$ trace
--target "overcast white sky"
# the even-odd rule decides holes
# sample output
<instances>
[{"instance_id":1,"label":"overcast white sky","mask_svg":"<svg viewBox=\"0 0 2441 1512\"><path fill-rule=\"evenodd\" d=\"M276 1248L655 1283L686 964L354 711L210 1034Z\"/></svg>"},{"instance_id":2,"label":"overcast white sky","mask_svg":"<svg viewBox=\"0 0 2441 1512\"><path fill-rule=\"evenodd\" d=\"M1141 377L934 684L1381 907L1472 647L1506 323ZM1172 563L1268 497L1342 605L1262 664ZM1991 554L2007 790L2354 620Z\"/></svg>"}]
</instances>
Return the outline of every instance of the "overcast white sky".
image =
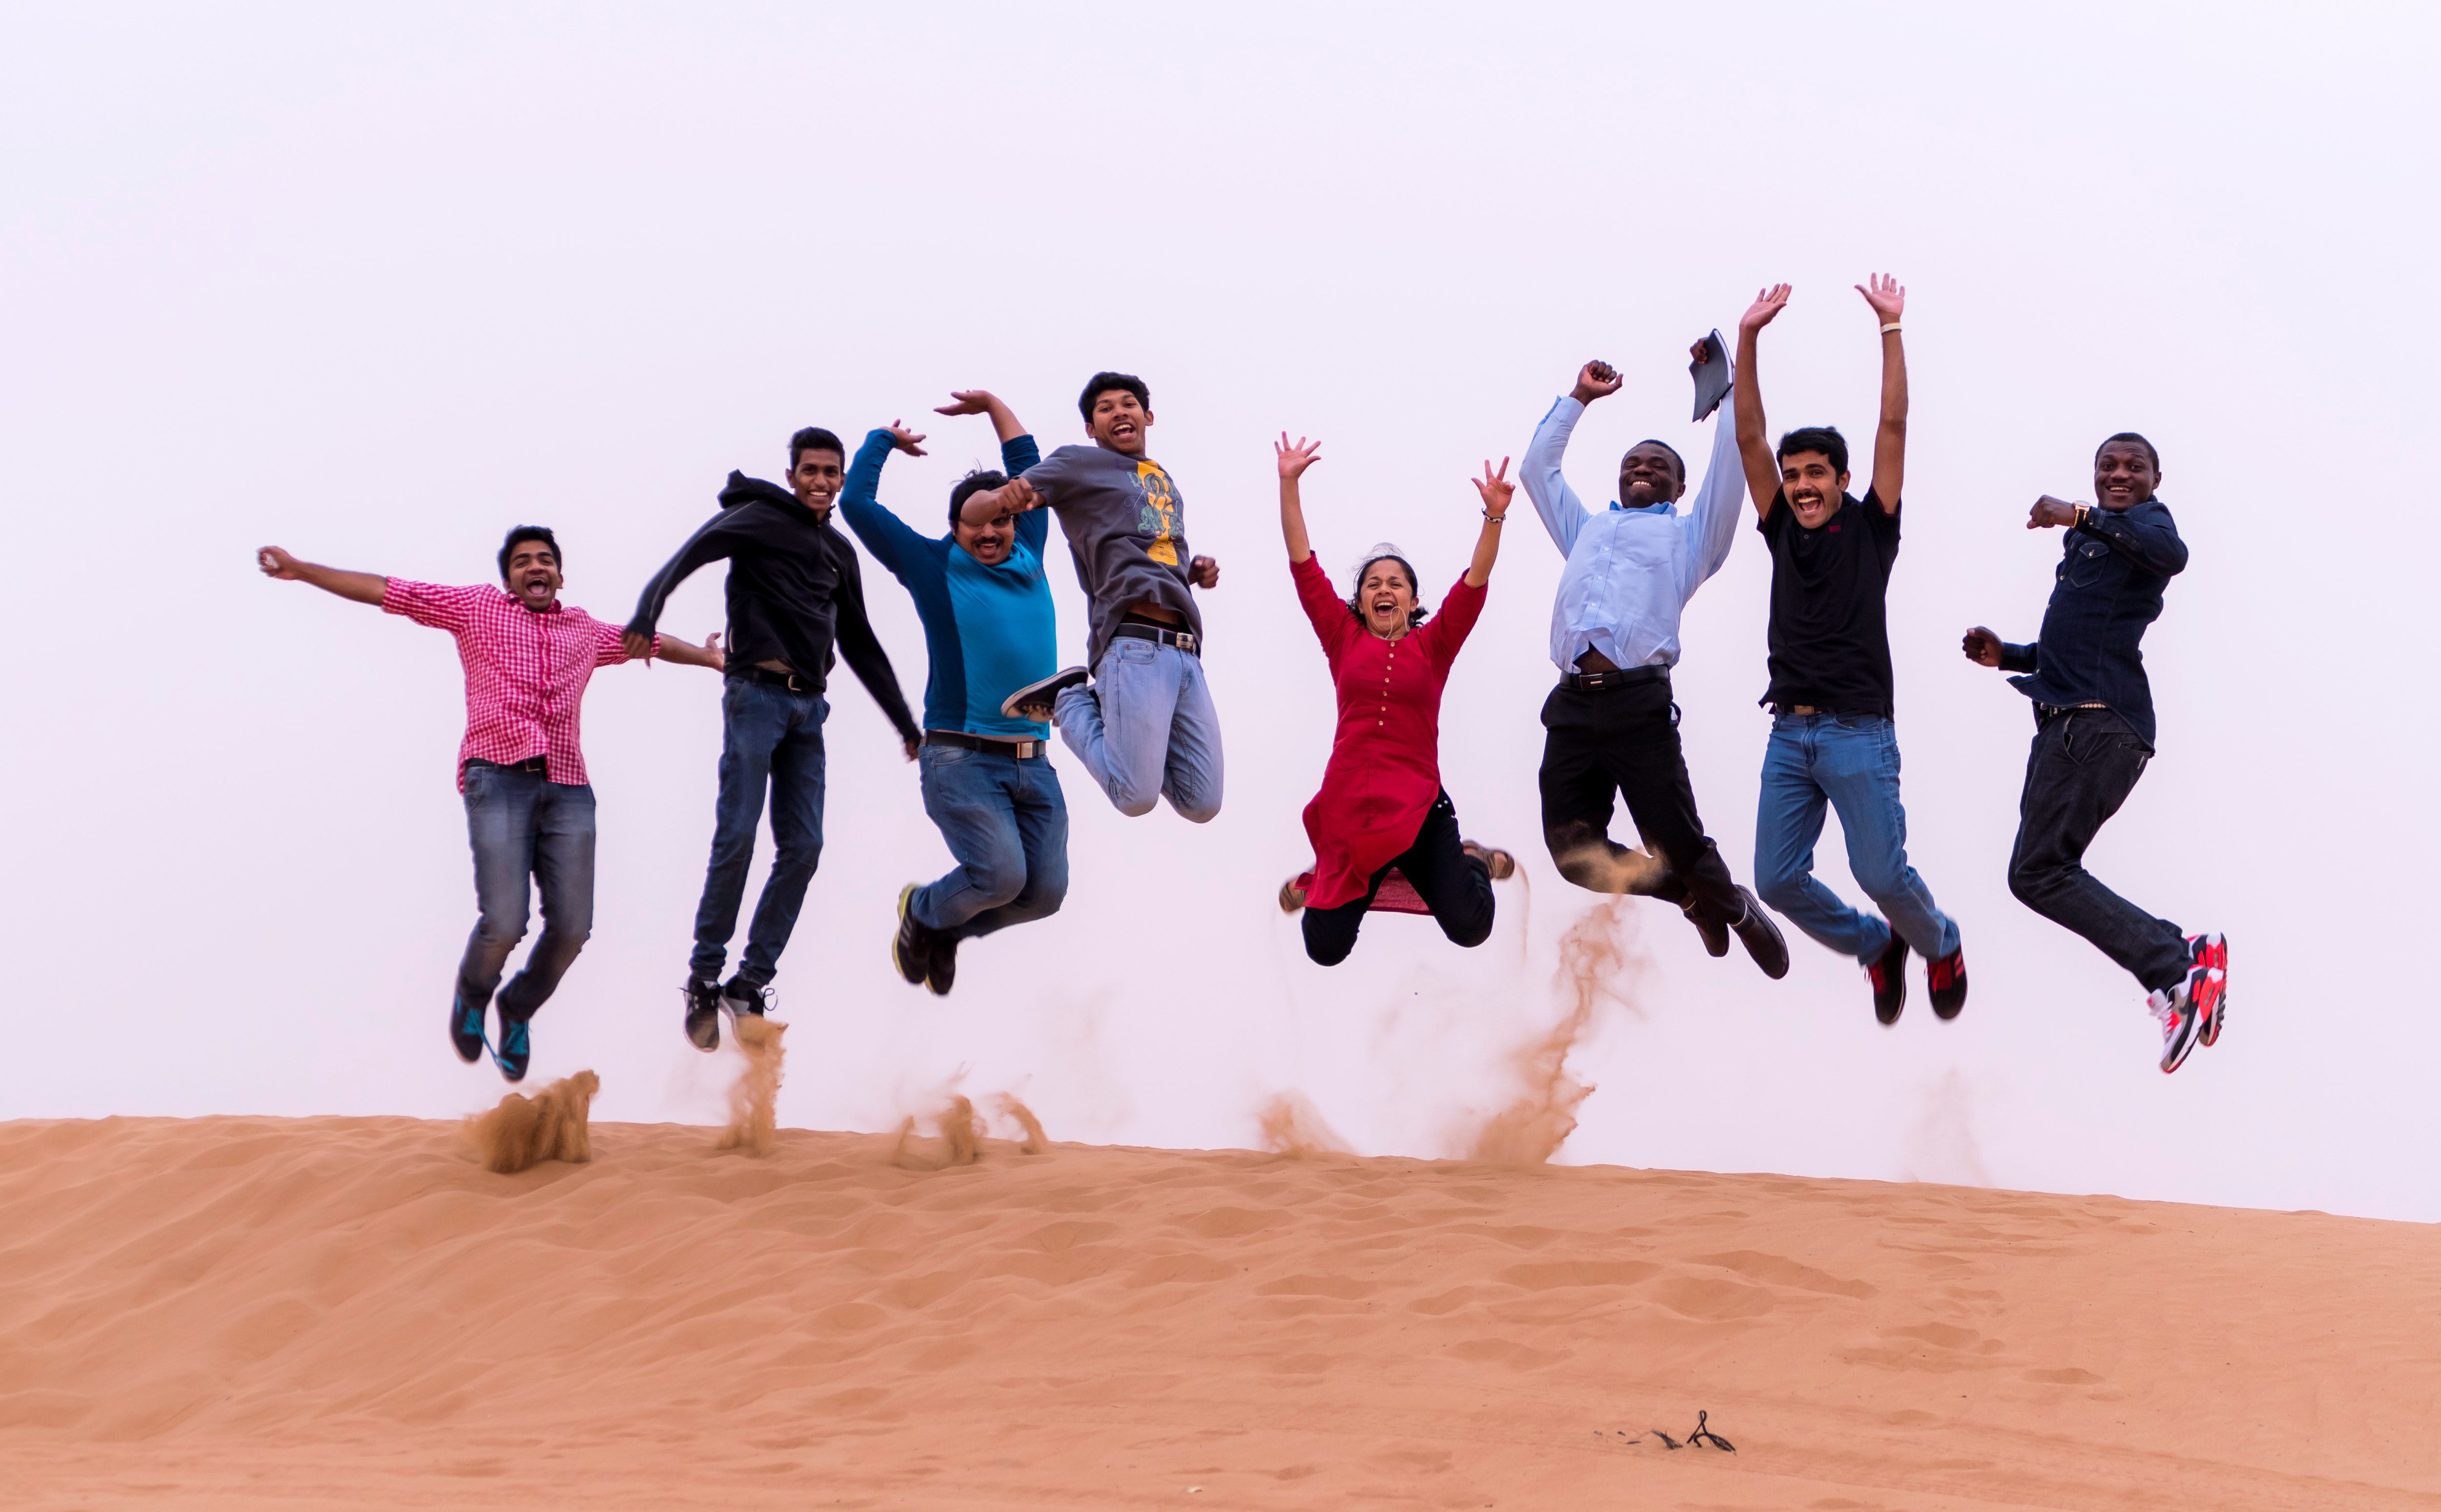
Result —
<instances>
[{"instance_id":1,"label":"overcast white sky","mask_svg":"<svg viewBox=\"0 0 2441 1512\"><path fill-rule=\"evenodd\" d=\"M253 571L254 547L440 582L484 582L507 525L557 527L575 604L620 619L734 466L775 477L798 424L858 434L971 385L997 388L1050 444L1079 439L1073 396L1097 367L1144 374L1194 547L1224 564L1205 610L1230 787L1217 822L1120 819L1064 753L1076 885L1059 917L967 946L949 1001L900 984L886 957L896 889L948 864L883 720L842 668L830 728L829 848L778 982L792 1050L785 1123L884 1129L949 1085L1022 1093L1059 1139L1247 1145L1264 1097L1295 1088L1365 1151L1441 1155L1504 1093L1503 1056L1555 1017L1555 942L1593 900L1557 881L1537 841L1535 783L1555 550L1521 522L1446 697L1443 767L1467 832L1520 855L1492 943L1461 953L1421 920L1374 919L1345 967L1311 967L1270 895L1305 856L1298 816L1328 754L1329 687L1284 571L1268 440L1284 426L1327 441L1306 495L1327 566L1391 535L1437 591L1473 539L1472 467L1517 450L1586 357L1619 363L1628 383L1577 431L1572 477L1602 498L1623 446L1655 433L1695 457L1683 348L1777 279L1797 285L1763 355L1772 422L1870 429L1877 348L1854 282L1884 269L1906 281L1913 398L1907 540L1890 593L1913 859L1965 934L1974 995L1962 1020L1875 1026L1856 967L1796 935L1786 981L1707 957L1674 909L1631 904L1650 968L1572 1064L1598 1084L1565 1160L2008 1185L2436 1219L2432 821L2423 506L2433 411L2432 11L2418 8L1465 8L578 7L10 8L0 27L0 458L20 639L0 742L6 835L0 1116L471 1111L501 1089L443 1047L447 985L473 912L462 814L449 777L463 711L447 638ZM2005 891L2029 720L2023 699L1955 649L1970 623L2033 638L2058 540L2021 529L2035 493L2087 497L2093 445L2121 427L2152 436L2193 560L2149 640L2161 755L2091 858L2103 877L2154 911L2233 941L2230 1031L2170 1079L2131 981ZM586 718L602 829L596 936L537 1026L536 1080L593 1066L604 1118L711 1120L731 1064L687 1048L677 1014L721 742L715 677L673 666L599 674ZM1768 563L1751 531L1689 610L1677 688L1697 798L1736 873L1750 880ZM931 423L933 457L890 464L883 499L926 521L992 438L977 419ZM868 563L877 623L913 702L925 657L907 597ZM719 625L718 571L683 589L666 623L693 639ZM1062 646L1082 650L1080 597L1058 568ZM1849 889L1834 825L1822 873Z\"/></svg>"}]
</instances>

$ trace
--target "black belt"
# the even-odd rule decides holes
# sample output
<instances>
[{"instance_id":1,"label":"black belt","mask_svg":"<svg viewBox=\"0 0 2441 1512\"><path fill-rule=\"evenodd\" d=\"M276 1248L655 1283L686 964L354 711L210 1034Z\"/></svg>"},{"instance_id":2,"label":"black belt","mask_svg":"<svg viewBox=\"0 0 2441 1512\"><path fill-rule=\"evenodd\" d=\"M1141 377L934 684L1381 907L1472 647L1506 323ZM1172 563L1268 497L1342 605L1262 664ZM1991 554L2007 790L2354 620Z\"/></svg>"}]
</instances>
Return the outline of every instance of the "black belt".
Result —
<instances>
[{"instance_id":1,"label":"black belt","mask_svg":"<svg viewBox=\"0 0 2441 1512\"><path fill-rule=\"evenodd\" d=\"M1563 672L1562 686L1580 692L1599 692L1656 681L1668 681L1671 670L1665 665L1647 665L1629 669L1610 669L1587 672Z\"/></svg>"},{"instance_id":2,"label":"black belt","mask_svg":"<svg viewBox=\"0 0 2441 1512\"><path fill-rule=\"evenodd\" d=\"M804 693L821 692L819 686L807 682L796 672L781 672L750 664L744 667L728 669L727 675L784 688L790 692Z\"/></svg>"},{"instance_id":3,"label":"black belt","mask_svg":"<svg viewBox=\"0 0 2441 1512\"><path fill-rule=\"evenodd\" d=\"M972 735L964 732L926 730L922 738L923 744L956 747L984 753L1007 755L1022 760L1042 755L1047 749L1047 742L1036 739L1015 740Z\"/></svg>"},{"instance_id":4,"label":"black belt","mask_svg":"<svg viewBox=\"0 0 2441 1512\"><path fill-rule=\"evenodd\" d=\"M1172 646L1184 653L1200 657L1199 638L1195 633L1136 623L1122 623L1113 632L1113 638L1149 640Z\"/></svg>"},{"instance_id":5,"label":"black belt","mask_svg":"<svg viewBox=\"0 0 2441 1512\"><path fill-rule=\"evenodd\" d=\"M465 765L471 766L481 766L500 770L544 775L548 775L547 759L542 756L534 756L516 763L499 763L479 758L467 758Z\"/></svg>"}]
</instances>

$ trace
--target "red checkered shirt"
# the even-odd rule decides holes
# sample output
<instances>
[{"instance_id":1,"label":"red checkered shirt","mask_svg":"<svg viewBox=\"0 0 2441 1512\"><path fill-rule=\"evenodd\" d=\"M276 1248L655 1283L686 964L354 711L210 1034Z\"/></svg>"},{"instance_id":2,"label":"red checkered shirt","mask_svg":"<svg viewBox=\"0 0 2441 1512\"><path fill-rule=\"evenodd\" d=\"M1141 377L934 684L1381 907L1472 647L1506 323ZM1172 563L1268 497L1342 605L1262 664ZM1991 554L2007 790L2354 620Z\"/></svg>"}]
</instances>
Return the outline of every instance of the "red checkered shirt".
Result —
<instances>
[{"instance_id":1,"label":"red checkered shirt","mask_svg":"<svg viewBox=\"0 0 2441 1512\"><path fill-rule=\"evenodd\" d=\"M459 754L459 784L462 792L464 763L471 758L510 765L543 756L549 782L582 785L588 781L579 743L582 697L594 669L626 661L620 628L595 620L583 610L559 604L537 614L497 585L450 586L387 579L382 609L454 634L465 674L467 726Z\"/></svg>"}]
</instances>

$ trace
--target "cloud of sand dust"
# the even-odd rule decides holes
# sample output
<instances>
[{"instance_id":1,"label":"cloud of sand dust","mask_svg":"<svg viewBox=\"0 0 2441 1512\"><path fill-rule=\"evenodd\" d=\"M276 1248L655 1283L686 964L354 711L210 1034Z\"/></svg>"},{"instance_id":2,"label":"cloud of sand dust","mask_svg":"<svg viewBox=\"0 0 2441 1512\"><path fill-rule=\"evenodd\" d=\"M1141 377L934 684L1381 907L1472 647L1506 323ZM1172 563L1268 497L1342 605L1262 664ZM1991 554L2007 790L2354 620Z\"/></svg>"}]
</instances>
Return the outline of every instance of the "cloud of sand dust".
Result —
<instances>
[{"instance_id":1,"label":"cloud of sand dust","mask_svg":"<svg viewBox=\"0 0 2441 1512\"><path fill-rule=\"evenodd\" d=\"M1554 863L1564 877L1581 887L1616 896L1647 895L1668 871L1666 860L1639 848L1614 853L1608 843L1597 840L1555 856Z\"/></svg>"},{"instance_id":2,"label":"cloud of sand dust","mask_svg":"<svg viewBox=\"0 0 2441 1512\"><path fill-rule=\"evenodd\" d=\"M1257 1112L1265 1149L1302 1161L1323 1154L1350 1154L1350 1146L1330 1127L1308 1097L1293 1089L1273 1095Z\"/></svg>"},{"instance_id":3,"label":"cloud of sand dust","mask_svg":"<svg viewBox=\"0 0 2441 1512\"><path fill-rule=\"evenodd\" d=\"M748 1064L729 1092L731 1121L714 1144L717 1149L738 1148L757 1158L769 1155L776 1138L776 1096L784 1076L786 1023L756 1015L743 1015L733 1020L732 1039L744 1053Z\"/></svg>"},{"instance_id":4,"label":"cloud of sand dust","mask_svg":"<svg viewBox=\"0 0 2441 1512\"><path fill-rule=\"evenodd\" d=\"M938 1132L937 1142L939 1150L918 1148L917 1119L911 1114L900 1125L891 1162L909 1170L932 1171L975 1163L980 1160L982 1133L971 1100L963 1095L952 1095L947 1106L933 1116Z\"/></svg>"},{"instance_id":5,"label":"cloud of sand dust","mask_svg":"<svg viewBox=\"0 0 2441 1512\"><path fill-rule=\"evenodd\" d=\"M1468 1145L1468 1159L1515 1164L1542 1164L1553 1157L1577 1126L1577 1109L1596 1088L1567 1073L1565 1060L1593 1025L1596 1010L1604 999L1639 1013L1629 993L1645 962L1634 945L1634 922L1620 896L1614 896L1577 920L1562 938L1556 982L1570 1005L1557 1025L1515 1053L1512 1063L1520 1089L1513 1102L1485 1121Z\"/></svg>"},{"instance_id":6,"label":"cloud of sand dust","mask_svg":"<svg viewBox=\"0 0 2441 1512\"><path fill-rule=\"evenodd\" d=\"M1015 1123L1022 1131L1019 1145L1020 1154L1036 1155L1046 1153L1049 1143L1040 1120L1027 1106L1011 1093L1002 1093L995 1097L993 1105L996 1112L1005 1119Z\"/></svg>"},{"instance_id":7,"label":"cloud of sand dust","mask_svg":"<svg viewBox=\"0 0 2441 1512\"><path fill-rule=\"evenodd\" d=\"M1989 1187L1994 1184L1982 1162L1973 1126L1973 1094L1964 1077L1954 1066L1925 1089L1915 1120L1906 1135L1903 1172L1905 1180Z\"/></svg>"},{"instance_id":8,"label":"cloud of sand dust","mask_svg":"<svg viewBox=\"0 0 2441 1512\"><path fill-rule=\"evenodd\" d=\"M515 1091L505 1095L495 1107L467 1119L462 1125L463 1134L486 1170L501 1174L518 1173L549 1159L583 1164L592 1159L588 1122L590 1101L599 1091L600 1080L588 1069L551 1084L531 1098Z\"/></svg>"}]
</instances>

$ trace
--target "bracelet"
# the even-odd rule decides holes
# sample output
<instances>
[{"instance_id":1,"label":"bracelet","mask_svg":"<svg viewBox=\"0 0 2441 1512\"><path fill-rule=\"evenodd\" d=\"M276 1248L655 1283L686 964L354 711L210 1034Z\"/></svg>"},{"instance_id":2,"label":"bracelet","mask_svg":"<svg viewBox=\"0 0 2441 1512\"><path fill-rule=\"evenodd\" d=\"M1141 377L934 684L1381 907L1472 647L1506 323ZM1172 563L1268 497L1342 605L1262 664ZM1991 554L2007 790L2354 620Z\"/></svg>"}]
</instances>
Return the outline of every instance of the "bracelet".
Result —
<instances>
[{"instance_id":1,"label":"bracelet","mask_svg":"<svg viewBox=\"0 0 2441 1512\"><path fill-rule=\"evenodd\" d=\"M1880 333L1892 333L1900 332L1902 328L1901 322L1893 321L1880 326Z\"/></svg>"},{"instance_id":2,"label":"bracelet","mask_svg":"<svg viewBox=\"0 0 2441 1512\"><path fill-rule=\"evenodd\" d=\"M1494 515L1487 509L1483 513L1483 517L1492 524L1498 525L1505 524L1505 515Z\"/></svg>"},{"instance_id":3,"label":"bracelet","mask_svg":"<svg viewBox=\"0 0 2441 1512\"><path fill-rule=\"evenodd\" d=\"M2085 527L2091 512L2092 506L2085 503L2078 503L2073 506L2074 515L2070 529L2080 529Z\"/></svg>"}]
</instances>

